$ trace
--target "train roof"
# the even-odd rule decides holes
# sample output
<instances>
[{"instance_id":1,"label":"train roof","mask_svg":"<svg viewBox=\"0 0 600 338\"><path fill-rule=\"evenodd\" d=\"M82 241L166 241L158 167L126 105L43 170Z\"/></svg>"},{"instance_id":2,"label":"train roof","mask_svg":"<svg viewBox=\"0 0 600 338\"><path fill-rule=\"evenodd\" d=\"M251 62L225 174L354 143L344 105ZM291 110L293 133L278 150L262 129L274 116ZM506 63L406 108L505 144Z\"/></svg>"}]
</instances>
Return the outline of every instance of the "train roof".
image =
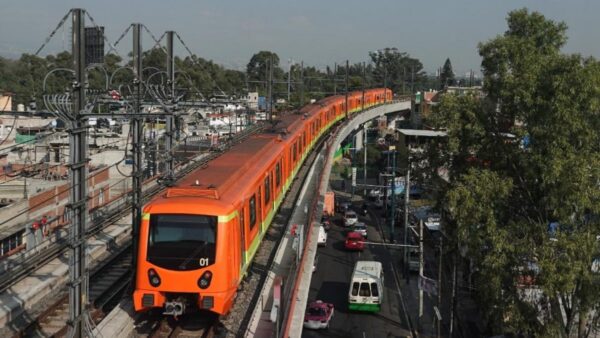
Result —
<instances>
[{"instance_id":1,"label":"train roof","mask_svg":"<svg viewBox=\"0 0 600 338\"><path fill-rule=\"evenodd\" d=\"M178 182L172 187L168 188L167 192L155 197L145 208L146 212L177 212L170 209L171 203L177 201L177 210L186 210L198 207L198 198L202 198L202 205L208 207L216 214L222 214L229 211L239 199L240 194L245 194L259 177L248 173L265 172L282 152L284 147L300 133L302 124L305 119L310 119L322 109L346 99L344 95L338 95L323 99L315 103L304 107L297 113L285 114L279 117L273 127L261 134L255 135L232 147L226 152L201 168L197 169ZM351 95L362 95L362 91L349 93Z\"/></svg>"}]
</instances>

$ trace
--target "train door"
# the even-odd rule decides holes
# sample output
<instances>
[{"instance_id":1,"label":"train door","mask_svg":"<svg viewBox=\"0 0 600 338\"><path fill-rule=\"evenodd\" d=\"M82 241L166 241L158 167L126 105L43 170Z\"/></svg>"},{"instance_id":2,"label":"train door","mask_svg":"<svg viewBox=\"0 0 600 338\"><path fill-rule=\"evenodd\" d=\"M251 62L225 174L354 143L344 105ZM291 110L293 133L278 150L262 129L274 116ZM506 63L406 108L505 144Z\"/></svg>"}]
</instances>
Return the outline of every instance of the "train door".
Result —
<instances>
[{"instance_id":1,"label":"train door","mask_svg":"<svg viewBox=\"0 0 600 338\"><path fill-rule=\"evenodd\" d=\"M272 191L271 186L272 186L270 178L270 174L267 174L264 179L263 185L264 189L264 199L263 203L264 207L264 215L263 219L267 220L268 216L268 215L271 211L271 204ZM266 223L265 226L267 226Z\"/></svg>"},{"instance_id":2,"label":"train door","mask_svg":"<svg viewBox=\"0 0 600 338\"><path fill-rule=\"evenodd\" d=\"M258 215L257 219L259 227L259 230L261 233L264 232L263 223L264 218L262 200L263 202L262 195L262 190L259 183L257 202L257 215Z\"/></svg>"},{"instance_id":3,"label":"train door","mask_svg":"<svg viewBox=\"0 0 600 338\"><path fill-rule=\"evenodd\" d=\"M247 245L246 241L245 214L245 208L242 207L239 212L239 218L238 216L239 221L240 233L240 262L241 270L245 270L246 260L246 249Z\"/></svg>"},{"instance_id":4,"label":"train door","mask_svg":"<svg viewBox=\"0 0 600 338\"><path fill-rule=\"evenodd\" d=\"M275 184L277 192L276 197L277 199L282 192L281 185L282 172L281 163L282 163L281 159L278 159L278 160L275 167Z\"/></svg>"}]
</instances>

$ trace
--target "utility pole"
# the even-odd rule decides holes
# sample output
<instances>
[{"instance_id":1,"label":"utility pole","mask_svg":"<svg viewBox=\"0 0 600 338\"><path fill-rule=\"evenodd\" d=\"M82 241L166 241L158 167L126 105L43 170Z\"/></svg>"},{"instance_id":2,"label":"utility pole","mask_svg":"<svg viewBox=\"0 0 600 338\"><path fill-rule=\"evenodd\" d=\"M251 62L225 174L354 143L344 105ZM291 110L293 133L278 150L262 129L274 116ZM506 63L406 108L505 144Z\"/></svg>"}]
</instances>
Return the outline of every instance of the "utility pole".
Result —
<instances>
[{"instance_id":1,"label":"utility pole","mask_svg":"<svg viewBox=\"0 0 600 338\"><path fill-rule=\"evenodd\" d=\"M337 95L337 63L334 63L333 83L334 95Z\"/></svg>"},{"instance_id":2,"label":"utility pole","mask_svg":"<svg viewBox=\"0 0 600 338\"><path fill-rule=\"evenodd\" d=\"M303 65L303 61L301 61L300 74L300 83L301 87L300 100L300 106L301 108L304 104L304 82Z\"/></svg>"},{"instance_id":3,"label":"utility pole","mask_svg":"<svg viewBox=\"0 0 600 338\"><path fill-rule=\"evenodd\" d=\"M136 266L137 256L139 231L142 219L141 217L142 211L142 150L142 127L143 119L137 114L141 114L142 86L142 51L141 34L142 24L136 22L133 26L133 57L134 85L134 113L136 116L132 118L132 126L133 140L132 144L133 156L132 185L132 234L133 266ZM136 278L134 269L132 281L134 287Z\"/></svg>"},{"instance_id":4,"label":"utility pole","mask_svg":"<svg viewBox=\"0 0 600 338\"><path fill-rule=\"evenodd\" d=\"M424 255L423 232L423 222L422 218L419 222L419 278L423 278L424 268ZM420 331L422 326L423 308L423 289L419 287L419 303L418 318L418 322L417 326Z\"/></svg>"},{"instance_id":5,"label":"utility pole","mask_svg":"<svg viewBox=\"0 0 600 338\"><path fill-rule=\"evenodd\" d=\"M266 75L265 73L266 91L267 89L266 98L267 108L266 112L268 115L268 121L272 121L271 107L272 103L271 92L271 76L272 58L272 54L271 54L268 59L266 63Z\"/></svg>"},{"instance_id":6,"label":"utility pole","mask_svg":"<svg viewBox=\"0 0 600 338\"><path fill-rule=\"evenodd\" d=\"M407 67L403 66L403 70L402 85L402 92L404 96L406 89L405 91L406 74L406 68Z\"/></svg>"},{"instance_id":7,"label":"utility pole","mask_svg":"<svg viewBox=\"0 0 600 338\"><path fill-rule=\"evenodd\" d=\"M409 156L408 166L405 178L405 192L404 215L404 244L407 245L408 243L408 234L409 212L409 207L408 209L409 204L410 182L410 158ZM404 247L404 269L405 277L408 284L409 280L409 275L408 266L409 262L408 253L407 247Z\"/></svg>"},{"instance_id":8,"label":"utility pole","mask_svg":"<svg viewBox=\"0 0 600 338\"><path fill-rule=\"evenodd\" d=\"M363 183L365 187L366 187L367 181L367 129L366 124L363 124L363 151L364 155L363 164ZM363 194L366 198L367 194L367 189L365 188L363 191Z\"/></svg>"},{"instance_id":9,"label":"utility pole","mask_svg":"<svg viewBox=\"0 0 600 338\"><path fill-rule=\"evenodd\" d=\"M411 96L414 92L414 66L411 66Z\"/></svg>"},{"instance_id":10,"label":"utility pole","mask_svg":"<svg viewBox=\"0 0 600 338\"><path fill-rule=\"evenodd\" d=\"M363 152L364 156L363 167L363 182L366 188L367 181L367 137L366 124L363 124ZM363 64L363 70L362 93L362 107L361 109L364 113L365 105L365 99L366 77L366 66L364 61ZM367 189L365 188L363 191L363 196L367 196Z\"/></svg>"},{"instance_id":11,"label":"utility pole","mask_svg":"<svg viewBox=\"0 0 600 338\"><path fill-rule=\"evenodd\" d=\"M442 281L441 283L442 276L442 272L443 250L443 236L440 236L439 250L439 256L438 279L437 284L438 289L438 293L437 306L439 311L441 312L442 294ZM441 333L441 318L437 318L437 337L439 338Z\"/></svg>"},{"instance_id":12,"label":"utility pole","mask_svg":"<svg viewBox=\"0 0 600 338\"><path fill-rule=\"evenodd\" d=\"M72 85L73 111L69 116L70 120L68 121L70 150L70 201L68 206L71 217L71 225L69 243L69 326L69 336L79 338L84 337L88 329L86 320L87 312L86 308L88 297L88 273L86 257L86 244L87 196L87 128L81 115L85 108L86 101L85 88L85 69L86 65L85 48L85 38L84 9L71 9L72 17L72 50L75 79Z\"/></svg>"},{"instance_id":13,"label":"utility pole","mask_svg":"<svg viewBox=\"0 0 600 338\"><path fill-rule=\"evenodd\" d=\"M456 249L453 255L453 273L451 301L450 323L449 332L449 337L453 337L454 319L456 307L456 302L457 302L456 298L457 276L457 251Z\"/></svg>"},{"instance_id":14,"label":"utility pole","mask_svg":"<svg viewBox=\"0 0 600 338\"><path fill-rule=\"evenodd\" d=\"M395 186L395 171L396 153L395 146L391 146L389 150L393 151L392 156L392 178L391 191L392 195L391 197L392 201L391 218L391 242L394 243L395 241ZM406 251L406 249L408 247L404 247ZM403 243L406 244L408 243Z\"/></svg>"},{"instance_id":15,"label":"utility pole","mask_svg":"<svg viewBox=\"0 0 600 338\"><path fill-rule=\"evenodd\" d=\"M272 123L273 117L273 79L274 59L273 55L272 53L270 57L269 76L268 84L269 86L269 119Z\"/></svg>"},{"instance_id":16,"label":"utility pole","mask_svg":"<svg viewBox=\"0 0 600 338\"><path fill-rule=\"evenodd\" d=\"M363 70L362 89L362 106L361 110L364 111L365 107L365 97L366 79L366 69L365 62L363 62Z\"/></svg>"},{"instance_id":17,"label":"utility pole","mask_svg":"<svg viewBox=\"0 0 600 338\"><path fill-rule=\"evenodd\" d=\"M349 62L347 59L346 63L346 67L345 84L345 116L347 120L349 112L348 100L348 96L349 92L348 93L349 81Z\"/></svg>"},{"instance_id":18,"label":"utility pole","mask_svg":"<svg viewBox=\"0 0 600 338\"><path fill-rule=\"evenodd\" d=\"M351 197L350 202L351 204L354 197L356 181L356 167L354 166L355 158L356 146L355 137L352 137L352 142L353 142L351 150L352 150L351 161L352 180L351 185Z\"/></svg>"},{"instance_id":19,"label":"utility pole","mask_svg":"<svg viewBox=\"0 0 600 338\"><path fill-rule=\"evenodd\" d=\"M384 191L384 204L383 202L384 209L384 213L386 220L388 216L388 185L388 181L390 174L389 175L390 169L390 152L388 151L386 152L387 156L387 160L386 165L385 171L386 169L386 174L384 178L385 181L383 185L385 186Z\"/></svg>"},{"instance_id":20,"label":"utility pole","mask_svg":"<svg viewBox=\"0 0 600 338\"><path fill-rule=\"evenodd\" d=\"M387 87L387 68L384 67L384 89L388 88ZM384 94L384 103L386 103L387 96L388 95Z\"/></svg>"},{"instance_id":21,"label":"utility pole","mask_svg":"<svg viewBox=\"0 0 600 338\"><path fill-rule=\"evenodd\" d=\"M288 105L290 104L291 84L291 72L292 60L290 59L288 59L288 84L287 99Z\"/></svg>"},{"instance_id":22,"label":"utility pole","mask_svg":"<svg viewBox=\"0 0 600 338\"><path fill-rule=\"evenodd\" d=\"M173 43L174 31L166 31L167 43L167 73L171 99L171 104L174 108L176 98L175 97L175 69L173 47ZM166 176L170 180L173 176L173 153L172 155L174 140L174 130L173 125L175 116L170 114L166 116L166 136L165 140L166 166Z\"/></svg>"}]
</instances>

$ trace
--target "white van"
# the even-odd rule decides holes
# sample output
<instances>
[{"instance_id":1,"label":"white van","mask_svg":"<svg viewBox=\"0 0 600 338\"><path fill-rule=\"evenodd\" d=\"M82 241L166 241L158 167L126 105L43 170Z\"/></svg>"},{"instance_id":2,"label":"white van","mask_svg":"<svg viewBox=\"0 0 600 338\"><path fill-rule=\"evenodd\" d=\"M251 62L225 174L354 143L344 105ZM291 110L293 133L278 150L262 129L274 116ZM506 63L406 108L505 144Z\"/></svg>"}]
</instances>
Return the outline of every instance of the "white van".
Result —
<instances>
[{"instance_id":1,"label":"white van","mask_svg":"<svg viewBox=\"0 0 600 338\"><path fill-rule=\"evenodd\" d=\"M348 295L349 310L359 311L376 312L380 312L383 299L384 284L383 267L381 262L375 261L357 261L352 276L350 283L350 289Z\"/></svg>"},{"instance_id":2,"label":"white van","mask_svg":"<svg viewBox=\"0 0 600 338\"><path fill-rule=\"evenodd\" d=\"M326 232L324 227L322 226L323 225L319 226L318 240L317 244L320 246L326 246L327 238L327 232Z\"/></svg>"}]
</instances>

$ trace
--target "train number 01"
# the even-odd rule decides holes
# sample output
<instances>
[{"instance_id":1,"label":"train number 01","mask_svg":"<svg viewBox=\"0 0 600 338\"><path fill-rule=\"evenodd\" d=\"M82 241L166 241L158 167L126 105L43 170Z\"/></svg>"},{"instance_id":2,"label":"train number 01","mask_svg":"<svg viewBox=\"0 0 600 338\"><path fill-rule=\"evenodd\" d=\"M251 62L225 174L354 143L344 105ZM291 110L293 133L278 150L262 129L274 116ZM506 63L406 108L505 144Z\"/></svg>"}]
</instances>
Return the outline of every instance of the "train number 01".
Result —
<instances>
[{"instance_id":1,"label":"train number 01","mask_svg":"<svg viewBox=\"0 0 600 338\"><path fill-rule=\"evenodd\" d=\"M204 267L204 266L208 266L209 264L209 258L200 258L199 261L199 266Z\"/></svg>"}]
</instances>

